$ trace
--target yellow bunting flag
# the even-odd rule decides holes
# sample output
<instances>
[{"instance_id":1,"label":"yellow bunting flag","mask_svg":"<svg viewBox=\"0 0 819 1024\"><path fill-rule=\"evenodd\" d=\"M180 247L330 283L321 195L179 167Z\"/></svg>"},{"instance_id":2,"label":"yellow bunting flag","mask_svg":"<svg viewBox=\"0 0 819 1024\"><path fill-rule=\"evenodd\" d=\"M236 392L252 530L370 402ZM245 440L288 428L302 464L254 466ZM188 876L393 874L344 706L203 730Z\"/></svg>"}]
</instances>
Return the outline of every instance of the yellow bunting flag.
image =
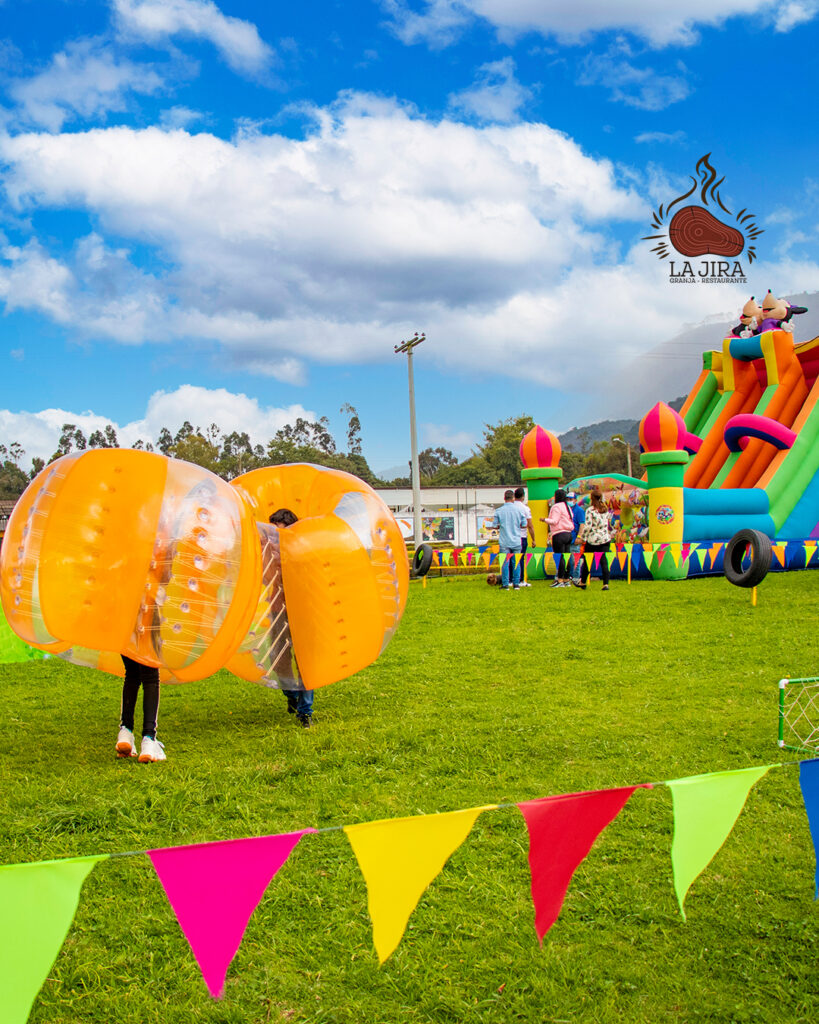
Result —
<instances>
[{"instance_id":1,"label":"yellow bunting flag","mask_svg":"<svg viewBox=\"0 0 819 1024\"><path fill-rule=\"evenodd\" d=\"M679 544L671 543L668 547L668 553L676 567L679 567L681 556L681 545Z\"/></svg>"},{"instance_id":2,"label":"yellow bunting flag","mask_svg":"<svg viewBox=\"0 0 819 1024\"><path fill-rule=\"evenodd\" d=\"M594 560L594 553L589 552L585 552L583 555L584 559L589 570L591 573L593 558Z\"/></svg>"},{"instance_id":3,"label":"yellow bunting flag","mask_svg":"<svg viewBox=\"0 0 819 1024\"><path fill-rule=\"evenodd\" d=\"M804 545L805 551L805 564L807 568L816 551L817 547L817 542L813 541L806 541Z\"/></svg>"},{"instance_id":4,"label":"yellow bunting flag","mask_svg":"<svg viewBox=\"0 0 819 1024\"><path fill-rule=\"evenodd\" d=\"M495 809L497 804L448 813L381 820L344 827L367 885L369 914L373 925L373 940L380 963L385 962L401 941L409 919L423 893L443 868L450 855L464 842L478 816L485 810Z\"/></svg>"}]
</instances>

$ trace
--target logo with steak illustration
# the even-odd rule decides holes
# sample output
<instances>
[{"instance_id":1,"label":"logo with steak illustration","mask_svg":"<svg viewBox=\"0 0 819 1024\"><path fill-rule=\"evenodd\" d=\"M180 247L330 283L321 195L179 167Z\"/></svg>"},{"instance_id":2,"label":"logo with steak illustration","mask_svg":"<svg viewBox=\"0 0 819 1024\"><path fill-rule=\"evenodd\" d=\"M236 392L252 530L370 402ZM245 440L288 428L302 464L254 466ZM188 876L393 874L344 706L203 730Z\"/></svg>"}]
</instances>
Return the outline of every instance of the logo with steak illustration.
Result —
<instances>
[{"instance_id":1,"label":"logo with steak illustration","mask_svg":"<svg viewBox=\"0 0 819 1024\"><path fill-rule=\"evenodd\" d=\"M691 176L692 186L688 191L654 211L651 228L658 233L644 236L644 240L653 241L652 251L663 261L669 260L669 280L673 283L747 283L745 272L739 258L744 255L750 265L757 257L755 241L764 231L756 225L753 214L743 207L735 216L724 203L719 190L725 178L717 179L717 173L709 161L710 153L700 158L696 165L696 177Z\"/></svg>"}]
</instances>

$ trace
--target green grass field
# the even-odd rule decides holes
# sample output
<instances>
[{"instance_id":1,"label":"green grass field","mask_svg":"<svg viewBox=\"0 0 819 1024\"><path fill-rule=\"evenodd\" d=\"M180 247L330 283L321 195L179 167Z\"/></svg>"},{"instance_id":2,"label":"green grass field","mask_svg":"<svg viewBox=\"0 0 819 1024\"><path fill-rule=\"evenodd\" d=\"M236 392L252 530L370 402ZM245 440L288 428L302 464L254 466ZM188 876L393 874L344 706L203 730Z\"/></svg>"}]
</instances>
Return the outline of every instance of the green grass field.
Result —
<instances>
[{"instance_id":1,"label":"green grass field","mask_svg":"<svg viewBox=\"0 0 819 1024\"><path fill-rule=\"evenodd\" d=\"M671 583L614 583L610 592L551 590L543 583L521 592L499 592L475 577L414 582L401 628L380 661L354 678L317 693L314 729L298 729L279 695L226 675L163 690L159 728L170 760L154 767L114 759L119 703L118 680L54 660L0 667L0 860L9 863L316 828L651 781L796 759L776 747L777 679L818 674L819 573L771 574L759 589L759 605L720 578ZM33 1009L31 1024L191 1024L490 1022L814 1022L819 1016L816 958L819 908L814 902L814 855L795 768L773 770L755 787L731 837L687 896L687 924L679 917L670 873L671 805L669 789L638 790L575 875L560 918L540 949L533 926L525 824L515 808L486 813L420 902L397 953L380 969L372 947L365 886L345 836L339 830L305 838L270 887L253 917L228 976L226 999L212 1002L147 857L118 858L99 865L88 879L70 935Z\"/></svg>"}]
</instances>

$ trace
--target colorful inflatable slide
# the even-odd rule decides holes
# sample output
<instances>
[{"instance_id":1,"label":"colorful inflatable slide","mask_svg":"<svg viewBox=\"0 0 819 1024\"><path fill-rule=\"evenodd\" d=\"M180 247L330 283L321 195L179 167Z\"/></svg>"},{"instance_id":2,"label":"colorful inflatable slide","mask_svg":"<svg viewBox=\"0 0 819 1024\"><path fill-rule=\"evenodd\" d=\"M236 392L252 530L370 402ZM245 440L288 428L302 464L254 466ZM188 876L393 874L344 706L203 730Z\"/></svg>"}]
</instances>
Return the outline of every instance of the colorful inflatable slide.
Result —
<instances>
[{"instance_id":1,"label":"colorful inflatable slide","mask_svg":"<svg viewBox=\"0 0 819 1024\"><path fill-rule=\"evenodd\" d=\"M768 330L766 320L758 333L736 330L724 339L720 350L703 353L703 369L679 414L660 402L640 421L641 463L646 473L642 480L618 476L621 486L647 493L647 535L639 538L652 544L687 544L728 540L742 529L757 530L779 544L819 540L819 338L798 344L784 320ZM558 443L550 433L537 426L521 445L524 481L529 485L531 506L548 501L557 485L559 447L543 460L528 452L538 431ZM583 491L595 484L605 491L612 478L585 478L569 482L568 488ZM676 571L652 574L682 576L696 569L682 563ZM546 544L536 535L536 549Z\"/></svg>"},{"instance_id":2,"label":"colorful inflatable slide","mask_svg":"<svg viewBox=\"0 0 819 1024\"><path fill-rule=\"evenodd\" d=\"M705 352L703 370L680 412L697 449L685 469L683 484L684 540L724 539L743 527L758 529L774 540L819 538L819 342L819 338L795 345L792 334L780 329L747 338L729 337L724 340L721 352Z\"/></svg>"}]
</instances>

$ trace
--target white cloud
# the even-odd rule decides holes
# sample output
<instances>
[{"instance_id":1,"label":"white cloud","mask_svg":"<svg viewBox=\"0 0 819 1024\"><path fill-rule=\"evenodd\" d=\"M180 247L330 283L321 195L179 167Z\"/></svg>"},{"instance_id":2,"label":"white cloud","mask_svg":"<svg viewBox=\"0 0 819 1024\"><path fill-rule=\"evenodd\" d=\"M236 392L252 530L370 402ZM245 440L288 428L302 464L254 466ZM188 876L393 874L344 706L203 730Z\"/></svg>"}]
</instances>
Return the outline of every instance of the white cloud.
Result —
<instances>
[{"instance_id":1,"label":"white cloud","mask_svg":"<svg viewBox=\"0 0 819 1024\"><path fill-rule=\"evenodd\" d=\"M655 0L588 0L582 3L567 3L563 0L427 0L422 4L412 4L407 0L381 0L391 18L394 31L405 43L426 42L436 48L450 44L470 22L477 18L487 21L506 39L530 31L554 37L563 43L578 43L595 33L623 30L643 38L655 46L690 45L697 41L697 28L704 26L720 26L731 17L757 17L774 24L778 31L786 31L816 16L819 5L813 0L689 0L684 4L659 3Z\"/></svg>"},{"instance_id":2,"label":"white cloud","mask_svg":"<svg viewBox=\"0 0 819 1024\"><path fill-rule=\"evenodd\" d=\"M588 54L582 62L579 85L602 85L610 91L611 99L639 109L658 111L686 98L690 91L687 81L681 73L675 74L660 73L651 68L639 68L625 58L621 47L617 46L614 51L606 54Z\"/></svg>"},{"instance_id":3,"label":"white cloud","mask_svg":"<svg viewBox=\"0 0 819 1024\"><path fill-rule=\"evenodd\" d=\"M774 23L776 30L780 32L787 32L800 24L805 23L813 19L819 11L819 4L813 0L788 0L776 7Z\"/></svg>"},{"instance_id":4,"label":"white cloud","mask_svg":"<svg viewBox=\"0 0 819 1024\"><path fill-rule=\"evenodd\" d=\"M330 109L314 110L315 128L304 140L249 132L229 142L204 133L118 128L60 135L0 136L8 203L21 214L66 207L88 212L98 228L58 259L37 238L1 251L0 294L9 309L34 309L81 334L126 343L216 343L226 372L239 368L294 384L304 382L309 364L356 364L390 359L394 342L423 327L429 340L425 350L440 365L524 377L556 387L603 386L614 366L677 332L679 322L691 322L722 308L727 296L717 286L675 290L667 281L667 270L642 242L623 256L611 235L613 222L633 222L635 235L644 233L651 212L636 190L676 195L658 170L629 180L608 161L589 158L573 140L543 124L471 126L446 119L433 122L391 100L351 94ZM794 262L766 266L766 279L804 288L789 277ZM151 273L136 265L136 254L146 245L157 252ZM802 275L818 271L806 260Z\"/></svg>"},{"instance_id":5,"label":"white cloud","mask_svg":"<svg viewBox=\"0 0 819 1024\"><path fill-rule=\"evenodd\" d=\"M684 142L687 137L685 131L679 130L671 133L659 131L644 132L639 134L635 137L634 141L641 144L675 144Z\"/></svg>"},{"instance_id":6,"label":"white cloud","mask_svg":"<svg viewBox=\"0 0 819 1024\"><path fill-rule=\"evenodd\" d=\"M473 434L467 431L454 430L449 424L421 423L420 430L424 447L444 447L460 457L466 456L478 442L478 438Z\"/></svg>"},{"instance_id":7,"label":"white cloud","mask_svg":"<svg viewBox=\"0 0 819 1024\"><path fill-rule=\"evenodd\" d=\"M209 119L209 115L189 108L184 106L174 106L165 110L161 111L159 119L160 127L167 129L189 128L198 122L207 122Z\"/></svg>"},{"instance_id":8,"label":"white cloud","mask_svg":"<svg viewBox=\"0 0 819 1024\"><path fill-rule=\"evenodd\" d=\"M474 83L470 88L450 95L448 99L449 107L475 117L480 121L506 123L517 120L519 109L533 97L532 90L522 85L515 77L516 64L512 58L507 57L500 60L482 65L479 70Z\"/></svg>"},{"instance_id":9,"label":"white cloud","mask_svg":"<svg viewBox=\"0 0 819 1024\"><path fill-rule=\"evenodd\" d=\"M390 26L401 41L407 44L411 44L421 41L425 42L433 49L440 49L453 43L460 35L463 29L473 19L473 13L468 4L457 0L428 0L423 11L419 13L412 9L406 0L381 0L382 6L391 18Z\"/></svg>"},{"instance_id":10,"label":"white cloud","mask_svg":"<svg viewBox=\"0 0 819 1024\"><path fill-rule=\"evenodd\" d=\"M230 66L239 73L256 74L266 69L272 61L274 51L261 38L255 25L245 20L225 15L212 0L111 0L119 29L127 37L140 39L155 45L175 36L204 39L215 46Z\"/></svg>"},{"instance_id":11,"label":"white cloud","mask_svg":"<svg viewBox=\"0 0 819 1024\"><path fill-rule=\"evenodd\" d=\"M68 44L64 50L55 54L46 70L30 77L13 80L7 90L17 106L17 115L25 122L44 127L51 131L59 131L65 123L79 116L85 119L99 118L111 111L126 110L129 93L154 94L162 87L162 79L149 65L138 64L119 58L98 40L82 39Z\"/></svg>"},{"instance_id":12,"label":"white cloud","mask_svg":"<svg viewBox=\"0 0 819 1024\"><path fill-rule=\"evenodd\" d=\"M243 135L230 143L207 134L116 128L55 136L31 134L0 138L0 156L7 163L6 193L19 212L68 206L90 212L101 231L79 242L70 257L58 262L38 243L6 248L0 286L10 308L37 309L88 334L130 342L192 338L218 339L233 358L288 380L301 379L303 359L331 362L368 360L385 351L384 336L442 308L491 307L524 288L544 287L575 259L591 259L601 244L597 231L613 219L641 218L647 211L633 191L619 186L611 163L588 158L572 140L544 125L472 127L450 121L430 122L393 102L352 95L332 110L316 110L316 130L302 141L275 135ZM125 249L108 247L101 236L109 232L156 247L163 263L173 268L160 279L136 268Z\"/></svg>"},{"instance_id":13,"label":"white cloud","mask_svg":"<svg viewBox=\"0 0 819 1024\"><path fill-rule=\"evenodd\" d=\"M216 423L223 435L236 431L248 433L252 444L265 444L282 427L300 416L312 422L317 418L315 413L297 404L284 408L262 407L256 399L222 389L210 389L186 385L171 392L157 391L149 398L144 417L122 424L89 411L74 411L63 409L47 409L36 412L0 410L0 442L7 444L17 439L25 449L25 465L34 457L48 459L56 449L63 424L72 423L88 437L94 430L103 430L109 424L114 425L120 445L128 447L138 440L149 441L155 444L162 427L167 427L174 435L185 420L205 430L212 423Z\"/></svg>"}]
</instances>

